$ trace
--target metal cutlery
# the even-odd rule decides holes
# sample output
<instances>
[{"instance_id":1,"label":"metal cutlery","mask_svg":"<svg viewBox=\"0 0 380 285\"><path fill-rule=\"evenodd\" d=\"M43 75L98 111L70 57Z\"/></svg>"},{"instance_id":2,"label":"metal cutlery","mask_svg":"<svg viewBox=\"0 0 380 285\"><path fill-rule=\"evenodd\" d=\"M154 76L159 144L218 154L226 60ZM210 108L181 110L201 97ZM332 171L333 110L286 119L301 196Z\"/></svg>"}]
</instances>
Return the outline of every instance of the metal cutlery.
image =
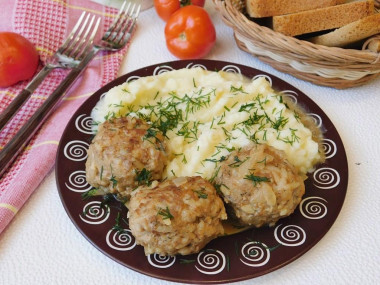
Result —
<instances>
[{"instance_id":1,"label":"metal cutlery","mask_svg":"<svg viewBox=\"0 0 380 285\"><path fill-rule=\"evenodd\" d=\"M99 50L114 51L121 49L129 42L137 20L140 10L140 5L132 4L126 5L126 2L124 2L118 14L108 30L105 33L99 43L91 46L90 50L76 66L72 67L70 72L57 88L46 100L40 108L36 112L0 152L0 177L1 177L19 153L23 150L25 146L43 123L44 123L50 114L52 113L67 89L72 85Z\"/></svg>"},{"instance_id":2,"label":"metal cutlery","mask_svg":"<svg viewBox=\"0 0 380 285\"><path fill-rule=\"evenodd\" d=\"M79 65L80 61L83 60L84 56L88 54L92 47L93 41L100 23L100 18L99 16L95 23L95 16L87 15L86 17L86 12L83 12L69 35L63 44L47 61L45 65L38 74L36 74L29 84L15 97L9 105L0 115L0 131L16 113L51 71L56 68L72 68Z\"/></svg>"}]
</instances>

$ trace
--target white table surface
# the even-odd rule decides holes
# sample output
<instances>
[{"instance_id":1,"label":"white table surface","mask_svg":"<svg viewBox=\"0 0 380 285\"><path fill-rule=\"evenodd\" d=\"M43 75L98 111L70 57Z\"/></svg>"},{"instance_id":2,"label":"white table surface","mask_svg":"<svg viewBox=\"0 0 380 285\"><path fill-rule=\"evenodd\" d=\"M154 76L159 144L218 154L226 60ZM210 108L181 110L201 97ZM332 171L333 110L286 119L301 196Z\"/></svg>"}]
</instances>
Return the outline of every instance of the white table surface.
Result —
<instances>
[{"instance_id":1,"label":"white table surface","mask_svg":"<svg viewBox=\"0 0 380 285\"><path fill-rule=\"evenodd\" d=\"M380 284L380 171L380 131L379 107L380 103L380 79L363 87L341 90L317 86L277 71L248 54L238 49L233 39L232 30L224 24L212 3L208 2L206 8L210 13L217 30L217 43L207 59L224 60L247 65L270 73L290 83L301 90L314 100L330 118L337 129L344 143L347 154L349 167L349 182L346 199L341 212L333 226L320 242L299 259L278 270L258 278L235 283L242 284ZM91 245L78 231L67 215L61 203L56 186L54 171L51 171L0 237L0 284L174 284L161 280L152 278L133 271L111 260ZM164 38L164 24L155 14L154 8L141 13L138 27L120 72L122 74L148 65L176 59L166 49Z\"/></svg>"}]
</instances>

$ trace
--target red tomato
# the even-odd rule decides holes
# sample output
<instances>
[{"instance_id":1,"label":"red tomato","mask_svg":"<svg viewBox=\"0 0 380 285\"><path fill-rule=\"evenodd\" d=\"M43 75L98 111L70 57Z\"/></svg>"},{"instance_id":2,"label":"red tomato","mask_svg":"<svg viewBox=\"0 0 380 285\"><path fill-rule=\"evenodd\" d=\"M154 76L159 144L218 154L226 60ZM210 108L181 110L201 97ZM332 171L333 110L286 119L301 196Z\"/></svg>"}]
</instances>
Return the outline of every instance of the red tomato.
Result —
<instances>
[{"instance_id":1,"label":"red tomato","mask_svg":"<svg viewBox=\"0 0 380 285\"><path fill-rule=\"evenodd\" d=\"M189 5L196 5L202 7L204 6L205 2L205 0L154 0L154 3L155 9L157 13L160 17L162 19L166 22L174 12L178 10L182 7Z\"/></svg>"},{"instance_id":2,"label":"red tomato","mask_svg":"<svg viewBox=\"0 0 380 285\"><path fill-rule=\"evenodd\" d=\"M8 87L22 80L27 80L33 76L38 66L39 56L33 44L23 36L12 32L0 32L0 87Z\"/></svg>"},{"instance_id":3,"label":"red tomato","mask_svg":"<svg viewBox=\"0 0 380 285\"><path fill-rule=\"evenodd\" d=\"M203 57L211 50L215 43L216 39L216 35L215 28L206 10L201 7L190 5L180 9L172 15L166 24L165 29L165 35L167 47L172 54L181 59L195 59Z\"/></svg>"}]
</instances>

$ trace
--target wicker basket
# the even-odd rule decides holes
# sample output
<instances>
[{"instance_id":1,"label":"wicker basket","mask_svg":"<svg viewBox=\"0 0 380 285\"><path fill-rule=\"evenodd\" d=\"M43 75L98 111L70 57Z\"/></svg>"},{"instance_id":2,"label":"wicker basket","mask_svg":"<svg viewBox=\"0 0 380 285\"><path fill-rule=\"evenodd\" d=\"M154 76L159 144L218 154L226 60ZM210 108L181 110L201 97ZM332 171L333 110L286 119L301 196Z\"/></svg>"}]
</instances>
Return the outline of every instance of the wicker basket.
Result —
<instances>
[{"instance_id":1,"label":"wicker basket","mask_svg":"<svg viewBox=\"0 0 380 285\"><path fill-rule=\"evenodd\" d=\"M237 4L235 0L213 0L222 16L223 21L234 30L234 37L239 48L257 57L261 60L269 64L277 70L290 74L298 78L309 81L318 85L327 86L342 89L362 85L376 78L380 75L380 54L366 50L347 49L334 47L328 47L314 44L310 42L287 36L274 31L268 27L262 26L247 18L241 11L241 5ZM380 5L380 0L376 0L376 4Z\"/></svg>"}]
</instances>

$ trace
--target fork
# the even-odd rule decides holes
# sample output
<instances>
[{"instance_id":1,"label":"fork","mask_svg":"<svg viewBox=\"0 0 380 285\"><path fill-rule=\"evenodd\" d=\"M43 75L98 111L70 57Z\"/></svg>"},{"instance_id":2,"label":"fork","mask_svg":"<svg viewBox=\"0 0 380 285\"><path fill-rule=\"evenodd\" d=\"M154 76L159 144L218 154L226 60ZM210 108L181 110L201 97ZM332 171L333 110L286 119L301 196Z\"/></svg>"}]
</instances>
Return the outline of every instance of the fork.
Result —
<instances>
[{"instance_id":1,"label":"fork","mask_svg":"<svg viewBox=\"0 0 380 285\"><path fill-rule=\"evenodd\" d=\"M118 14L108 30L105 33L99 43L91 46L90 52L80 61L78 65L72 68L70 72L53 93L47 98L43 104L31 118L26 123L0 152L0 178L13 161L16 156L21 152L32 137L46 120L51 113L52 113L67 89L73 84L87 65L100 50L109 51L115 51L125 47L130 40L133 31L140 11L141 5L132 4L133 6L129 3L125 10L126 0L120 9Z\"/></svg>"},{"instance_id":2,"label":"fork","mask_svg":"<svg viewBox=\"0 0 380 285\"><path fill-rule=\"evenodd\" d=\"M0 115L0 131L16 113L26 101L53 69L60 68L68 69L77 66L79 63L89 51L92 47L93 41L100 23L100 18L99 16L94 26L95 17L89 14L85 18L86 12L83 12L69 35L65 41L51 57L47 59L46 65L41 69L39 73L35 75L31 81L12 101L9 105Z\"/></svg>"}]
</instances>

